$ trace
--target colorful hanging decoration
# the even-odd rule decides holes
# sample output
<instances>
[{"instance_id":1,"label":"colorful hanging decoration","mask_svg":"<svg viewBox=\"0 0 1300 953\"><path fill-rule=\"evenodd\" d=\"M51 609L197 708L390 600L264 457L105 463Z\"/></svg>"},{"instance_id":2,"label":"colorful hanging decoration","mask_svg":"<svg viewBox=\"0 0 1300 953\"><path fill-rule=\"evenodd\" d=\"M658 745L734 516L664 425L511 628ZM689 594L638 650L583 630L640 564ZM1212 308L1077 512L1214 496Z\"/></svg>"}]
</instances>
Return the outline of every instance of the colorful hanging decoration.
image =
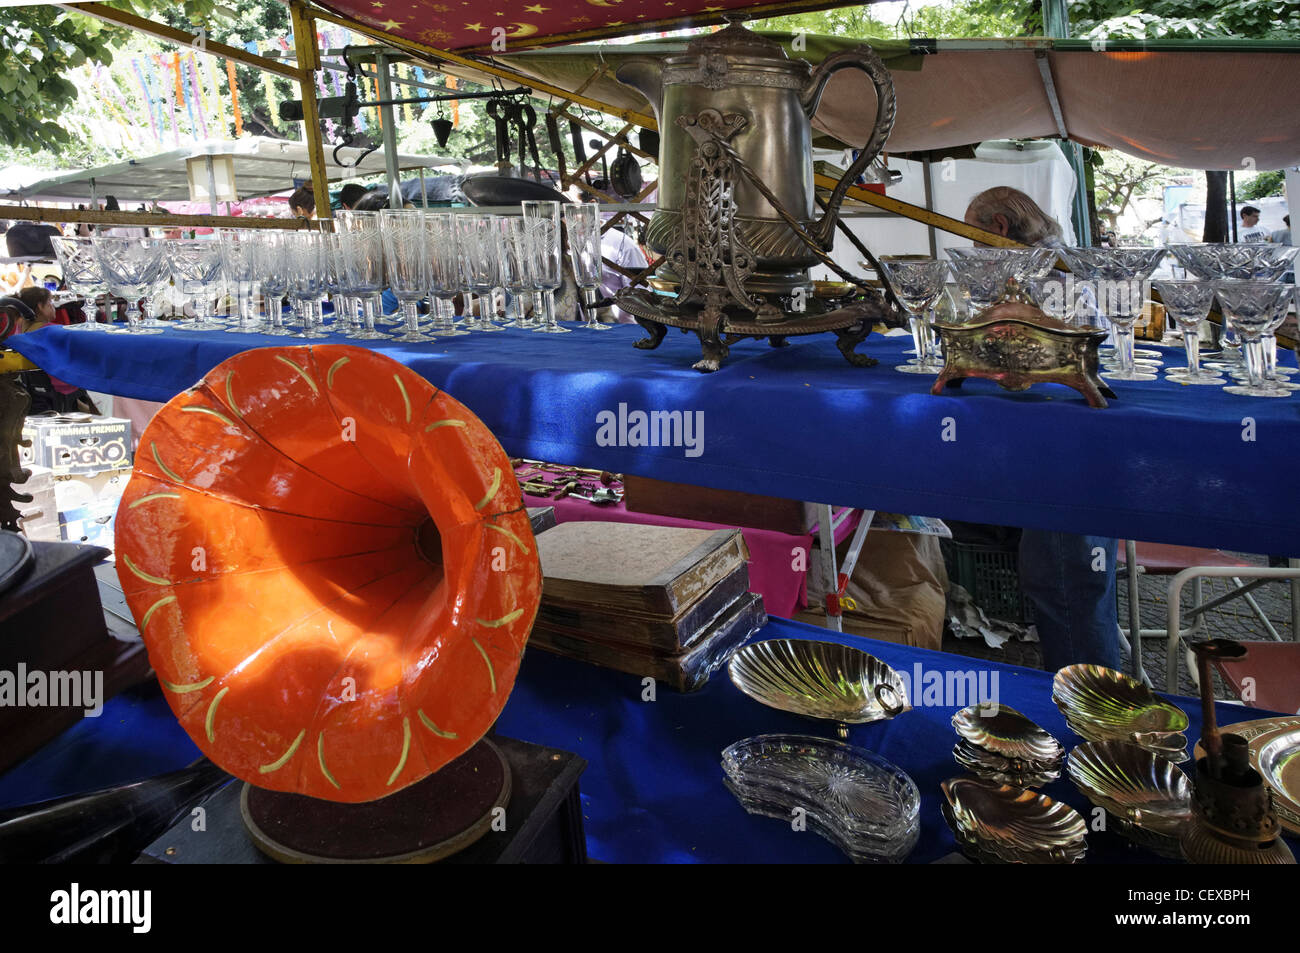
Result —
<instances>
[{"instance_id":1,"label":"colorful hanging decoration","mask_svg":"<svg viewBox=\"0 0 1300 953\"><path fill-rule=\"evenodd\" d=\"M204 59L207 83L211 89L214 106L215 116L221 131L220 138L224 140L230 138L230 125L227 114L225 99L221 94L215 56L206 56Z\"/></svg>"},{"instance_id":2,"label":"colorful hanging decoration","mask_svg":"<svg viewBox=\"0 0 1300 953\"><path fill-rule=\"evenodd\" d=\"M451 119L454 128L458 128L460 121L458 100L452 100L450 104ZM445 80L445 85L448 90L454 90L458 89L458 82L455 76L447 76Z\"/></svg>"},{"instance_id":3,"label":"colorful hanging decoration","mask_svg":"<svg viewBox=\"0 0 1300 953\"><path fill-rule=\"evenodd\" d=\"M177 104L175 100L175 85L164 77L160 83L165 95L166 109L165 114L171 130L174 145L179 146L179 123L176 117ZM170 70L170 65L164 65L164 58L160 55L154 57L154 62L161 74Z\"/></svg>"},{"instance_id":4,"label":"colorful hanging decoration","mask_svg":"<svg viewBox=\"0 0 1300 953\"><path fill-rule=\"evenodd\" d=\"M137 58L132 58L132 65L146 108L152 136L156 142L160 140L159 128L155 114L155 103L144 73Z\"/></svg>"},{"instance_id":5,"label":"colorful hanging decoration","mask_svg":"<svg viewBox=\"0 0 1300 953\"><path fill-rule=\"evenodd\" d=\"M235 135L237 139L243 136L243 127L242 114L239 102L238 86L235 61L227 59L226 64L226 70L231 99Z\"/></svg>"},{"instance_id":6,"label":"colorful hanging decoration","mask_svg":"<svg viewBox=\"0 0 1300 953\"><path fill-rule=\"evenodd\" d=\"M192 90L193 105L197 111L201 136L204 141L208 138L208 133L206 119L206 105L204 101L197 65L194 54L190 52L186 64L188 76Z\"/></svg>"},{"instance_id":7,"label":"colorful hanging decoration","mask_svg":"<svg viewBox=\"0 0 1300 953\"><path fill-rule=\"evenodd\" d=\"M490 430L463 405L390 357L353 345L256 348L231 357L160 410L142 435L137 465L117 516L118 575L167 701L191 740L220 767L257 787L352 804L386 797L428 776L472 747L494 723L511 692L542 593L537 546L508 457Z\"/></svg>"}]
</instances>

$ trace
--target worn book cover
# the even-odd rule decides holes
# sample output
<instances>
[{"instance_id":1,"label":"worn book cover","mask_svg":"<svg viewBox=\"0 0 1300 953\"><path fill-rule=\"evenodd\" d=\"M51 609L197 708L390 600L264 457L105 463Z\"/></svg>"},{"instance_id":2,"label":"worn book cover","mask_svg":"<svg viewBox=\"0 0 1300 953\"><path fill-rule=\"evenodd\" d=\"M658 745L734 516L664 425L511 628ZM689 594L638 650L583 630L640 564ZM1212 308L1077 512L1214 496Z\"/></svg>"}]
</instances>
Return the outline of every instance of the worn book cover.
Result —
<instances>
[{"instance_id":1,"label":"worn book cover","mask_svg":"<svg viewBox=\"0 0 1300 953\"><path fill-rule=\"evenodd\" d=\"M638 676L649 676L682 692L694 691L705 686L712 674L725 664L733 652L768 621L760 595L745 593L716 618L696 644L682 653L670 655L592 639L585 634L550 628L540 621L535 625L529 640L529 645L567 657Z\"/></svg>"},{"instance_id":2,"label":"worn book cover","mask_svg":"<svg viewBox=\"0 0 1300 953\"><path fill-rule=\"evenodd\" d=\"M668 619L657 615L649 616L626 610L611 610L589 606L554 605L543 598L536 620L555 628L584 633L601 641L622 643L671 654L679 653L699 640L713 620L749 589L749 573L747 564L741 562L732 571L698 599L682 608L675 617Z\"/></svg>"},{"instance_id":3,"label":"worn book cover","mask_svg":"<svg viewBox=\"0 0 1300 953\"><path fill-rule=\"evenodd\" d=\"M627 611L670 619L698 600L749 558L739 529L712 530L656 526L643 524L586 521L563 523L536 537L543 576L543 601L552 605L582 606Z\"/></svg>"}]
</instances>

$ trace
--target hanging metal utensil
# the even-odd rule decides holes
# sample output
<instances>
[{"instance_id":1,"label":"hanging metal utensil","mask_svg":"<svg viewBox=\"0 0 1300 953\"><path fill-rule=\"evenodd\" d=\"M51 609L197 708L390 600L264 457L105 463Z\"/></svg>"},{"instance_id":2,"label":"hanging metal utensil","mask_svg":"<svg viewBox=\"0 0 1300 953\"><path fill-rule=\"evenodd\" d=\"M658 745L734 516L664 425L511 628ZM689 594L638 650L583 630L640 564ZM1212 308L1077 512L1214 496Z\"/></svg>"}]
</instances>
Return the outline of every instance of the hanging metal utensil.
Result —
<instances>
[{"instance_id":1,"label":"hanging metal utensil","mask_svg":"<svg viewBox=\"0 0 1300 953\"><path fill-rule=\"evenodd\" d=\"M507 101L497 98L490 99L486 108L489 117L493 119L495 124L496 150L496 166L501 174L507 174L511 163L507 113L508 105Z\"/></svg>"}]
</instances>

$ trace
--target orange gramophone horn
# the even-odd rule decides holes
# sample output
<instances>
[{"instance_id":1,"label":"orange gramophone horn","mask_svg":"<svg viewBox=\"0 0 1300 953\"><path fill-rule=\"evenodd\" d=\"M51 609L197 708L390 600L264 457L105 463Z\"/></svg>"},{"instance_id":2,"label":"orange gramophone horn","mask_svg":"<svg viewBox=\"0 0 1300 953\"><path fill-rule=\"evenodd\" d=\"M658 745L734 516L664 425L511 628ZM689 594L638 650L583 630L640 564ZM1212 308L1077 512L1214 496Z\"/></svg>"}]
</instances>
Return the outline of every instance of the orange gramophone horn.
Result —
<instances>
[{"instance_id":1,"label":"orange gramophone horn","mask_svg":"<svg viewBox=\"0 0 1300 953\"><path fill-rule=\"evenodd\" d=\"M529 521L509 460L491 432L467 408L400 364L361 347L327 345L257 349L232 357L161 409L141 438L134 475L122 499L116 526L119 577L170 706L193 740L215 763L255 786L344 802L377 800L423 778L472 747L494 722L510 693L540 598L540 568Z\"/></svg>"}]
</instances>

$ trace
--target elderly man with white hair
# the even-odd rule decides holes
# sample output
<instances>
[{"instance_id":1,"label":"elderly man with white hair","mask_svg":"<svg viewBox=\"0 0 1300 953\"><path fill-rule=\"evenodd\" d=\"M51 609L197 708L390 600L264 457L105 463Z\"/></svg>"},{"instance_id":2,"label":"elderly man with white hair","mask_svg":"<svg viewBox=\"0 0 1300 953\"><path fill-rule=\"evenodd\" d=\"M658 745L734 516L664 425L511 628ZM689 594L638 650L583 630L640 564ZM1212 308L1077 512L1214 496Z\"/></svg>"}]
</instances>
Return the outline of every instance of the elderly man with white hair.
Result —
<instances>
[{"instance_id":1,"label":"elderly man with white hair","mask_svg":"<svg viewBox=\"0 0 1300 953\"><path fill-rule=\"evenodd\" d=\"M1091 663L1118 669L1121 665L1116 598L1117 539L1024 528L1019 547L1019 572L1022 589L1033 605L1046 670L1052 671L1073 663ZM1063 244L1061 226L1041 209L1027 194L1009 187L996 187L980 193L970 201L964 221L1030 246L1059 247Z\"/></svg>"}]
</instances>

